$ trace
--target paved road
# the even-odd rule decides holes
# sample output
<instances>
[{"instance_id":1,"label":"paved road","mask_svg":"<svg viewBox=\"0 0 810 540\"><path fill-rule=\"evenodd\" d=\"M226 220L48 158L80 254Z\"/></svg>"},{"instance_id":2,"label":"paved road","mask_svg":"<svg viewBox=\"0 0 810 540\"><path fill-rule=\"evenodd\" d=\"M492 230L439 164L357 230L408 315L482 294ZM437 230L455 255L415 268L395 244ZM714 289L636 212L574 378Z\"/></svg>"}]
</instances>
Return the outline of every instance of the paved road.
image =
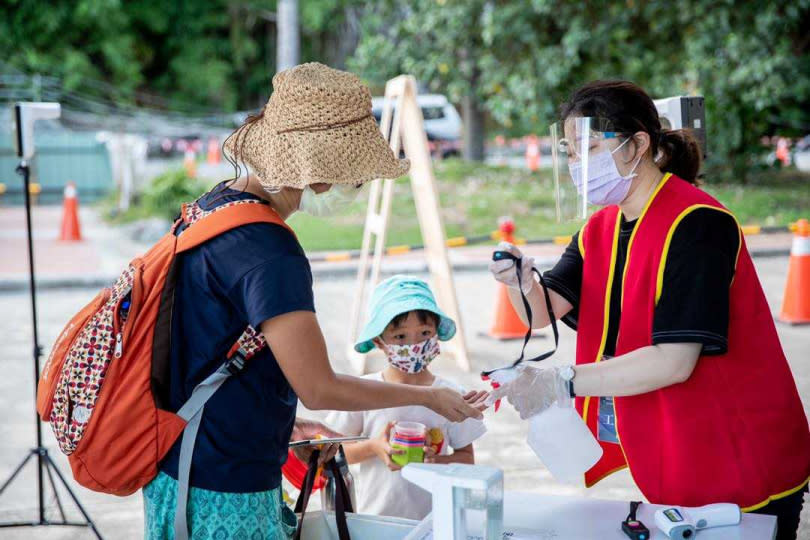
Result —
<instances>
[{"instance_id":1,"label":"paved road","mask_svg":"<svg viewBox=\"0 0 810 540\"><path fill-rule=\"evenodd\" d=\"M30 358L30 316L27 292L0 294L0 308L5 316L0 319L0 341L3 353L0 357L0 410L3 414L0 426L0 476L5 477L33 442L32 368ZM640 497L627 472L617 473L591 490L557 484L549 475L525 444L526 426L508 406L496 414L488 413L487 421L489 432L476 446L477 462L503 467L507 489L535 491L550 494L576 494L595 497L626 500ZM457 274L457 285L475 373L482 368L504 363L517 356L519 342L497 342L478 336L488 328L495 289L491 279L484 272L465 272ZM330 347L333 364L341 371L349 370L345 354L347 312L354 284L351 280L322 278L316 286L316 299L319 316ZM121 539L140 538L142 534L142 508L140 495L123 498L100 495L78 488L77 492L107 538ZM68 318L82 303L90 299L95 291L75 289L64 291L48 290L39 299L41 341L49 346ZM779 325L779 332L804 400L806 410L810 409L810 327L792 327ZM35 513L35 471L31 467L0 499L0 520L31 518ZM772 309L778 309L784 284L787 258L757 259L757 266ZM83 539L92 537L87 530L49 528L36 530L20 529L0 533L3 539ZM436 362L436 371L468 386L477 384L477 376L459 372L447 358ZM574 334L563 328L560 351L553 361L561 363L573 360ZM49 427L44 426L45 440L63 471L68 472L67 460L56 450ZM802 538L810 538L810 508L806 508L803 518ZM550 339L546 336L534 345L539 349L549 345ZM55 516L55 506L51 504L48 515ZM68 512L75 516L75 510L67 503Z\"/></svg>"}]
</instances>

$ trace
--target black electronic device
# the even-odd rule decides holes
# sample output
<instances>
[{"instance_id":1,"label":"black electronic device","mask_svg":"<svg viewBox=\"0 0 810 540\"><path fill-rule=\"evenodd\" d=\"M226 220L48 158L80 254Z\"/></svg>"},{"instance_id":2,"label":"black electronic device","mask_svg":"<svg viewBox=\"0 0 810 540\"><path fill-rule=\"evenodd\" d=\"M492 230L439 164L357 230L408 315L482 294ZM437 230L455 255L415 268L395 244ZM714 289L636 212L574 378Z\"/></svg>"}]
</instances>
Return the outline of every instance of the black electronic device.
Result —
<instances>
[{"instance_id":1,"label":"black electronic device","mask_svg":"<svg viewBox=\"0 0 810 540\"><path fill-rule=\"evenodd\" d=\"M634 501L630 503L630 512L622 523L622 531L630 538L634 540L650 540L650 531L641 521L637 519L637 512L638 506L642 503Z\"/></svg>"}]
</instances>

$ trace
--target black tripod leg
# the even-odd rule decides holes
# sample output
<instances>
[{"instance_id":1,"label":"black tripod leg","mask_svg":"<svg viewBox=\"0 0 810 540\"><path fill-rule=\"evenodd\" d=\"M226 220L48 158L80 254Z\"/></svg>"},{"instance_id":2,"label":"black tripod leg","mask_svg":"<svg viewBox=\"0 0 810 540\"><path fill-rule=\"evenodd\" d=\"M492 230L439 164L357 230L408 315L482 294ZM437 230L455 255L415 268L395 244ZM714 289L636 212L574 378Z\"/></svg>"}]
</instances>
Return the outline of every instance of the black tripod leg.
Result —
<instances>
[{"instance_id":1,"label":"black tripod leg","mask_svg":"<svg viewBox=\"0 0 810 540\"><path fill-rule=\"evenodd\" d=\"M97 529L93 521L69 486L56 465L47 453L43 458L46 462L46 466L52 468L61 482L67 492L70 496L74 503L81 513L86 521L88 526L99 540L103 540L103 538Z\"/></svg>"},{"instance_id":2,"label":"black tripod leg","mask_svg":"<svg viewBox=\"0 0 810 540\"><path fill-rule=\"evenodd\" d=\"M52 474L51 467L46 464L45 468L49 479L54 496L56 502L63 522L67 522L67 520L55 482Z\"/></svg>"},{"instance_id":3,"label":"black tripod leg","mask_svg":"<svg viewBox=\"0 0 810 540\"><path fill-rule=\"evenodd\" d=\"M0 488L0 496L7 487L15 478L28 462L34 454L35 452L32 451L27 455L10 476Z\"/></svg>"}]
</instances>

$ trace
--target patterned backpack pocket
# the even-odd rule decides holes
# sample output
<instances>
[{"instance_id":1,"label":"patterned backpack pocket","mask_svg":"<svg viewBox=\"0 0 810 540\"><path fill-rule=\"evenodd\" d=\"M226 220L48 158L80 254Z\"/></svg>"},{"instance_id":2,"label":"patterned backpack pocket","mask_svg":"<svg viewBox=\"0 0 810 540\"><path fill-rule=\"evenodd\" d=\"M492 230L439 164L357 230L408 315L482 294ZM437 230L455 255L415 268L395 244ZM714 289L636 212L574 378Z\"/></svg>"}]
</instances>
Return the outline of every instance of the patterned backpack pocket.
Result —
<instances>
[{"instance_id":1,"label":"patterned backpack pocket","mask_svg":"<svg viewBox=\"0 0 810 540\"><path fill-rule=\"evenodd\" d=\"M138 290L137 284L140 272L134 260L112 287L102 292L100 296L103 300L78 333L69 348L51 399L52 407L48 418L62 452L68 455L74 452L82 438L100 394L105 376L112 362L120 359L124 351L125 329L133 323Z\"/></svg>"}]
</instances>

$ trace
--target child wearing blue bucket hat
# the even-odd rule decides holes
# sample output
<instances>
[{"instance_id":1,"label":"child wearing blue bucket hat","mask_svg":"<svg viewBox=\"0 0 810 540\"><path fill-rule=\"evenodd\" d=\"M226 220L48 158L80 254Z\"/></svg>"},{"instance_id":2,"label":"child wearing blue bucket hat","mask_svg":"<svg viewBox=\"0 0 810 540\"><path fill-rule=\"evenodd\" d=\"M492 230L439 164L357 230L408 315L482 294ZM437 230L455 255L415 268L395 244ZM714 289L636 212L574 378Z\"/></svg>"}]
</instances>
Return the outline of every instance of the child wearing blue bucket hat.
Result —
<instances>
[{"instance_id":1,"label":"child wearing blue bucket hat","mask_svg":"<svg viewBox=\"0 0 810 540\"><path fill-rule=\"evenodd\" d=\"M439 463L474 463L473 442L484 434L486 429L482 421L471 418L460 423L449 422L424 406L409 406L370 411L336 412L331 414L326 422L335 430L348 435L365 435L370 440L345 446L348 462L356 466L358 512L414 519L423 519L431 511L431 497L429 493L402 478L399 471L406 462L419 461ZM368 310L368 319L354 348L361 353L367 353L378 347L385 354L389 363L383 371L364 376L373 380L412 385L450 387L464 394L460 386L431 372L429 366L440 353L440 342L450 340L456 332L456 323L440 310L432 292L426 282L413 276L398 275L381 282L373 291Z\"/></svg>"}]
</instances>

